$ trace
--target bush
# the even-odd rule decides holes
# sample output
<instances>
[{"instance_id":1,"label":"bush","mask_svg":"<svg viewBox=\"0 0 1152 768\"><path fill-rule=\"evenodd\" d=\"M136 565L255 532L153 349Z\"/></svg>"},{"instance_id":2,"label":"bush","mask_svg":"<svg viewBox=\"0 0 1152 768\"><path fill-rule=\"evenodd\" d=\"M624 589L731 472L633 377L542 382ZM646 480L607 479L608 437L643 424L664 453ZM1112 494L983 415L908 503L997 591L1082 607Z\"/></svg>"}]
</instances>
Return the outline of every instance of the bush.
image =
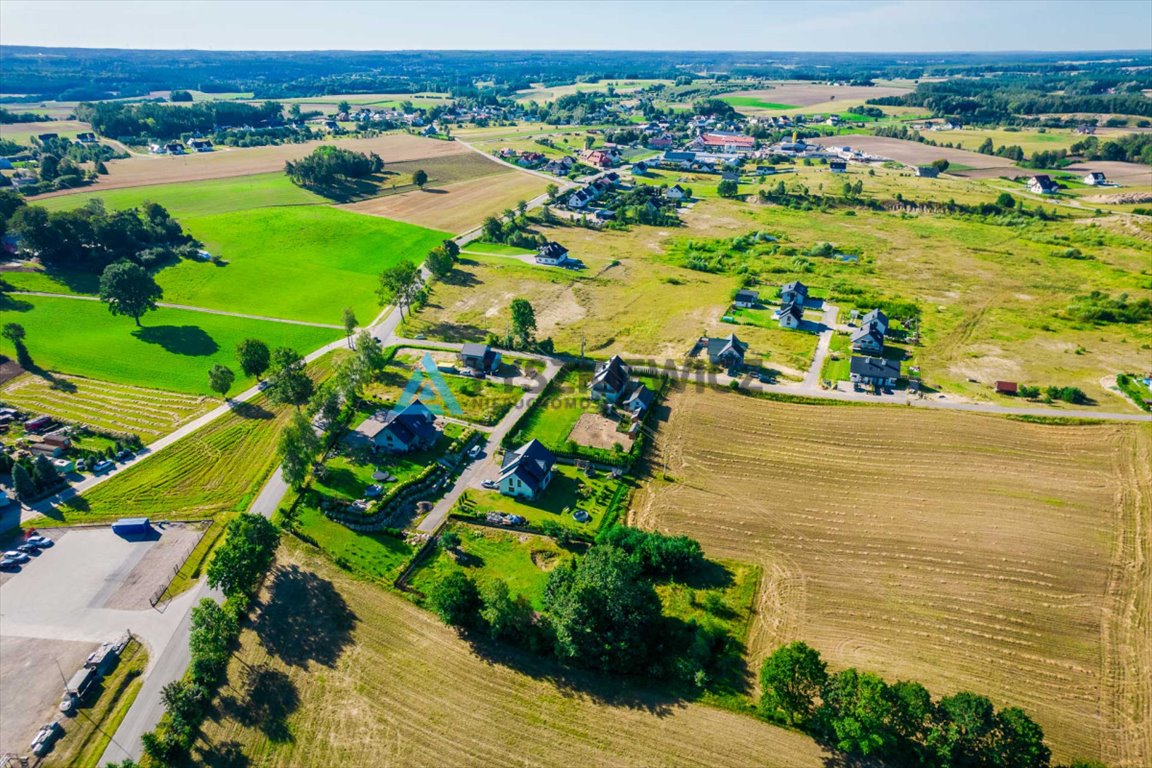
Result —
<instances>
[{"instance_id":1,"label":"bush","mask_svg":"<svg viewBox=\"0 0 1152 768\"><path fill-rule=\"evenodd\" d=\"M598 538L598 544L617 548L628 554L639 566L644 574L661 579L681 578L704 563L704 557L700 544L688 536L669 536L656 532L621 525L617 525L601 532Z\"/></svg>"}]
</instances>

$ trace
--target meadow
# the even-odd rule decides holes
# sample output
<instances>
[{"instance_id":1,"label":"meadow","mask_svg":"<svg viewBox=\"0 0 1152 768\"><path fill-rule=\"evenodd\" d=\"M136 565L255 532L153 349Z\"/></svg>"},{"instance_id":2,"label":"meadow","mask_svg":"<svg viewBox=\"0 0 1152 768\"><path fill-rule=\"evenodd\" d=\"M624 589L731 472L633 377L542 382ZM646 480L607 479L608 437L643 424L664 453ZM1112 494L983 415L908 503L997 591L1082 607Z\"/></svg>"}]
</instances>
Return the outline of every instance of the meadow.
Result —
<instances>
[{"instance_id":1,"label":"meadow","mask_svg":"<svg viewBox=\"0 0 1152 768\"><path fill-rule=\"evenodd\" d=\"M164 308L146 314L139 329L130 318L112 316L102 302L50 297L12 296L3 305L6 321L19 322L27 331L26 345L33 362L43 370L88 377L113 383L199 395L210 395L207 372L215 363L229 366L238 374L231 392L238 393L255 381L242 376L235 358L235 347L243 338L262 338L270 347L289 346L305 354L340 337L343 331ZM0 350L6 354L15 355L10 343L3 339Z\"/></svg>"},{"instance_id":2,"label":"meadow","mask_svg":"<svg viewBox=\"0 0 1152 768\"><path fill-rule=\"evenodd\" d=\"M62 137L73 138L80 132L91 131L91 126L87 123L71 120L56 120L47 122L9 123L0 124L0 138L15 142L19 144L30 145L32 137L45 133L55 133ZM40 114L45 114L38 110L33 110Z\"/></svg>"},{"instance_id":3,"label":"meadow","mask_svg":"<svg viewBox=\"0 0 1152 768\"><path fill-rule=\"evenodd\" d=\"M651 478L634 497L629 523L700 539L708 555L760 564L765 574L749 646L753 664L783 642L801 638L819 650L834 669L853 665L893 679L919 679L937 696L968 689L989 695L998 706L1020 705L1043 726L1058 761L1080 756L1127 768L1146 765L1152 754L1145 706L1152 695L1152 648L1142 625L1152 578L1143 550L1152 506L1152 430L1146 425L1049 426L989 416L877 407L829 407L777 403L719 390L679 391L670 398L671 419L661 426L653 466L667 462L667 474Z\"/></svg>"},{"instance_id":4,"label":"meadow","mask_svg":"<svg viewBox=\"0 0 1152 768\"><path fill-rule=\"evenodd\" d=\"M176 429L218 405L219 401L211 397L182 394L73 376L55 378L54 382L27 372L0 387L0 401L29 412L48 415L71 424L81 424L100 431L121 434L136 434L147 444Z\"/></svg>"},{"instance_id":5,"label":"meadow","mask_svg":"<svg viewBox=\"0 0 1152 768\"><path fill-rule=\"evenodd\" d=\"M810 738L719 709L677 701L637 688L635 681L614 681L561 668L549 662L502 648L475 648L428 612L366 581L351 578L308 547L289 539L282 548L279 563L260 599L258 618L242 633L239 648L229 666L229 685L205 722L203 738L193 747L195 765L229 766L229 751L237 751L258 768L306 768L330 764L402 766L549 764L560 760L582 765L696 765L779 768L820 768L826 755ZM258 681L248 670L262 669L261 679L276 682L276 704L267 710L251 692Z\"/></svg>"}]
</instances>

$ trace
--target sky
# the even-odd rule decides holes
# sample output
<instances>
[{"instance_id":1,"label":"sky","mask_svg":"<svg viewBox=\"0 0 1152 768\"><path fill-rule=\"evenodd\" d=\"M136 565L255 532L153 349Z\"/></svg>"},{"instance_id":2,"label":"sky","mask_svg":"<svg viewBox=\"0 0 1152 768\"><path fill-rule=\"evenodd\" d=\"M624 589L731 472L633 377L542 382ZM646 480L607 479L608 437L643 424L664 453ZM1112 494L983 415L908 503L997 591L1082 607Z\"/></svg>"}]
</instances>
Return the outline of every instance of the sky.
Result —
<instances>
[{"instance_id":1,"label":"sky","mask_svg":"<svg viewBox=\"0 0 1152 768\"><path fill-rule=\"evenodd\" d=\"M397 0L1 0L0 5L0 44L105 48L239 50L497 50L506 49L932 52L943 51L1067 51L1152 49L1152 0L689 0Z\"/></svg>"}]
</instances>

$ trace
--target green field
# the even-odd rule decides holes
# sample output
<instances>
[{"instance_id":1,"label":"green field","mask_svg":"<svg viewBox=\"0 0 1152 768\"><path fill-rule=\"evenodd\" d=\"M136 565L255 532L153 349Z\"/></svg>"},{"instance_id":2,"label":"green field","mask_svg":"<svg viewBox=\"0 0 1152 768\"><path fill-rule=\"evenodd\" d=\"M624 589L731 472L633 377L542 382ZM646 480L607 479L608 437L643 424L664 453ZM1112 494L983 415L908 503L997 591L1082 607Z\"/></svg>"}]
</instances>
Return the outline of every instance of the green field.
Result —
<instances>
[{"instance_id":1,"label":"green field","mask_svg":"<svg viewBox=\"0 0 1152 768\"><path fill-rule=\"evenodd\" d=\"M402 539L386 534L357 532L327 518L318 508L313 495L305 494L298 505L298 525L300 532L318 546L339 566L366 578L390 582L398 576L402 567L413 555L414 549Z\"/></svg>"},{"instance_id":2,"label":"green field","mask_svg":"<svg viewBox=\"0 0 1152 768\"><path fill-rule=\"evenodd\" d=\"M174 217L181 219L186 216L202 216L264 207L323 204L327 202L324 198L295 185L283 173L276 172L246 176L98 191L80 192L56 197L40 198L33 203L49 210L71 210L93 199L101 200L110 211L139 206L146 201L162 204Z\"/></svg>"},{"instance_id":3,"label":"green field","mask_svg":"<svg viewBox=\"0 0 1152 768\"><path fill-rule=\"evenodd\" d=\"M783 110L788 109L798 109L798 105L784 104L765 101L757 97L749 96L720 96L719 99L735 107L749 107L763 109Z\"/></svg>"},{"instance_id":4,"label":"green field","mask_svg":"<svg viewBox=\"0 0 1152 768\"><path fill-rule=\"evenodd\" d=\"M481 255L514 256L531 255L535 255L535 251L503 244L480 241L475 241L463 247L463 252Z\"/></svg>"},{"instance_id":5,"label":"green field","mask_svg":"<svg viewBox=\"0 0 1152 768\"><path fill-rule=\"evenodd\" d=\"M196 394L211 394L206 373L216 363L227 365L238 373L231 393L239 393L253 382L240 374L233 350L246 337L262 338L270 347L289 346L305 354L343 335L338 330L229 317L191 311L161 308L144 316L142 328L137 329L131 318L112 316L103 304L95 301L44 297L9 297L2 306L5 320L22 324L27 332L26 345L35 364L46 370L79 375L119 383ZM0 341L0 351L10 355L14 353L8 341Z\"/></svg>"}]
</instances>

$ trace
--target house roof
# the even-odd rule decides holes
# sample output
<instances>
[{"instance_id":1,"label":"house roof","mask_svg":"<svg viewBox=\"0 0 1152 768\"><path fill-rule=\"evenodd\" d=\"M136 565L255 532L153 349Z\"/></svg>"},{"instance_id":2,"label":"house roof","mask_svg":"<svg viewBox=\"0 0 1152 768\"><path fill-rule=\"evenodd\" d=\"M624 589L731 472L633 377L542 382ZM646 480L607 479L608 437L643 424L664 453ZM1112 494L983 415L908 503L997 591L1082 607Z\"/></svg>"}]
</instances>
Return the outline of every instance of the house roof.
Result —
<instances>
[{"instance_id":1,"label":"house roof","mask_svg":"<svg viewBox=\"0 0 1152 768\"><path fill-rule=\"evenodd\" d=\"M759 296L757 291L746 289L742 289L737 291L735 298L736 301L751 302L759 301Z\"/></svg>"},{"instance_id":2,"label":"house roof","mask_svg":"<svg viewBox=\"0 0 1152 768\"><path fill-rule=\"evenodd\" d=\"M881 358L853 356L850 362L850 370L851 374L866 378L893 379L900 378L900 362Z\"/></svg>"},{"instance_id":3,"label":"house roof","mask_svg":"<svg viewBox=\"0 0 1152 768\"><path fill-rule=\"evenodd\" d=\"M549 241L538 248L538 257L541 258L555 260L561 260L569 251L559 244L553 241Z\"/></svg>"},{"instance_id":4,"label":"house roof","mask_svg":"<svg viewBox=\"0 0 1152 768\"><path fill-rule=\"evenodd\" d=\"M889 320L883 312L878 309L873 309L864 315L862 319L862 325L876 324L880 325L885 333L889 324Z\"/></svg>"},{"instance_id":5,"label":"house roof","mask_svg":"<svg viewBox=\"0 0 1152 768\"><path fill-rule=\"evenodd\" d=\"M395 410L388 411L380 420L380 426L370 437L383 431L388 431L404 445L410 445L418 440L431 438L435 436L434 415L418 398L399 411Z\"/></svg>"},{"instance_id":6,"label":"house roof","mask_svg":"<svg viewBox=\"0 0 1152 768\"><path fill-rule=\"evenodd\" d=\"M731 336L718 338L707 338L707 349L710 360L715 360L731 352L735 352L742 359L747 349L748 345L737 338L735 334L729 335Z\"/></svg>"},{"instance_id":7,"label":"house roof","mask_svg":"<svg viewBox=\"0 0 1152 768\"><path fill-rule=\"evenodd\" d=\"M1105 173L1097 171L1092 171L1085 175L1088 177L1101 180L1105 178Z\"/></svg>"},{"instance_id":8,"label":"house roof","mask_svg":"<svg viewBox=\"0 0 1152 768\"><path fill-rule=\"evenodd\" d=\"M482 366L487 367L493 361L497 354L489 345L478 343L466 343L462 345L460 354L462 358L476 358L482 361Z\"/></svg>"},{"instance_id":9,"label":"house roof","mask_svg":"<svg viewBox=\"0 0 1152 768\"><path fill-rule=\"evenodd\" d=\"M807 297L808 291L808 287L800 281L794 281L784 284L781 292L792 292L801 294Z\"/></svg>"},{"instance_id":10,"label":"house roof","mask_svg":"<svg viewBox=\"0 0 1152 768\"><path fill-rule=\"evenodd\" d=\"M871 337L876 343L882 344L884 340L884 334L876 324L872 323L867 323L856 329L851 335L851 343L855 345Z\"/></svg>"},{"instance_id":11,"label":"house roof","mask_svg":"<svg viewBox=\"0 0 1152 768\"><path fill-rule=\"evenodd\" d=\"M792 316L798 321L803 320L803 311L802 307L795 303L790 303L780 310L779 315L781 318L785 316Z\"/></svg>"},{"instance_id":12,"label":"house roof","mask_svg":"<svg viewBox=\"0 0 1152 768\"><path fill-rule=\"evenodd\" d=\"M720 132L711 132L702 134L700 138L704 144L722 146L729 145L751 147L755 145L755 138L743 134Z\"/></svg>"},{"instance_id":13,"label":"house roof","mask_svg":"<svg viewBox=\"0 0 1152 768\"><path fill-rule=\"evenodd\" d=\"M1032 177L1031 181L1035 183L1043 189L1056 189L1057 187L1056 183L1046 174L1043 174Z\"/></svg>"},{"instance_id":14,"label":"house roof","mask_svg":"<svg viewBox=\"0 0 1152 768\"><path fill-rule=\"evenodd\" d=\"M692 152L676 151L665 151L663 155L663 159L673 161L694 161L697 153Z\"/></svg>"},{"instance_id":15,"label":"house roof","mask_svg":"<svg viewBox=\"0 0 1152 768\"><path fill-rule=\"evenodd\" d=\"M654 393L643 383L637 382L625 400L623 404L628 410L641 410L646 409L650 406L654 399Z\"/></svg>"},{"instance_id":16,"label":"house roof","mask_svg":"<svg viewBox=\"0 0 1152 768\"><path fill-rule=\"evenodd\" d=\"M554 455L538 440L534 439L517 450L505 453L501 468L500 481L513 475L532 490L539 490L544 486L544 481L556 460Z\"/></svg>"},{"instance_id":17,"label":"house roof","mask_svg":"<svg viewBox=\"0 0 1152 768\"><path fill-rule=\"evenodd\" d=\"M599 385L623 393L627 388L629 383L630 369L619 355L615 355L606 362L599 365L589 386L591 388Z\"/></svg>"}]
</instances>

